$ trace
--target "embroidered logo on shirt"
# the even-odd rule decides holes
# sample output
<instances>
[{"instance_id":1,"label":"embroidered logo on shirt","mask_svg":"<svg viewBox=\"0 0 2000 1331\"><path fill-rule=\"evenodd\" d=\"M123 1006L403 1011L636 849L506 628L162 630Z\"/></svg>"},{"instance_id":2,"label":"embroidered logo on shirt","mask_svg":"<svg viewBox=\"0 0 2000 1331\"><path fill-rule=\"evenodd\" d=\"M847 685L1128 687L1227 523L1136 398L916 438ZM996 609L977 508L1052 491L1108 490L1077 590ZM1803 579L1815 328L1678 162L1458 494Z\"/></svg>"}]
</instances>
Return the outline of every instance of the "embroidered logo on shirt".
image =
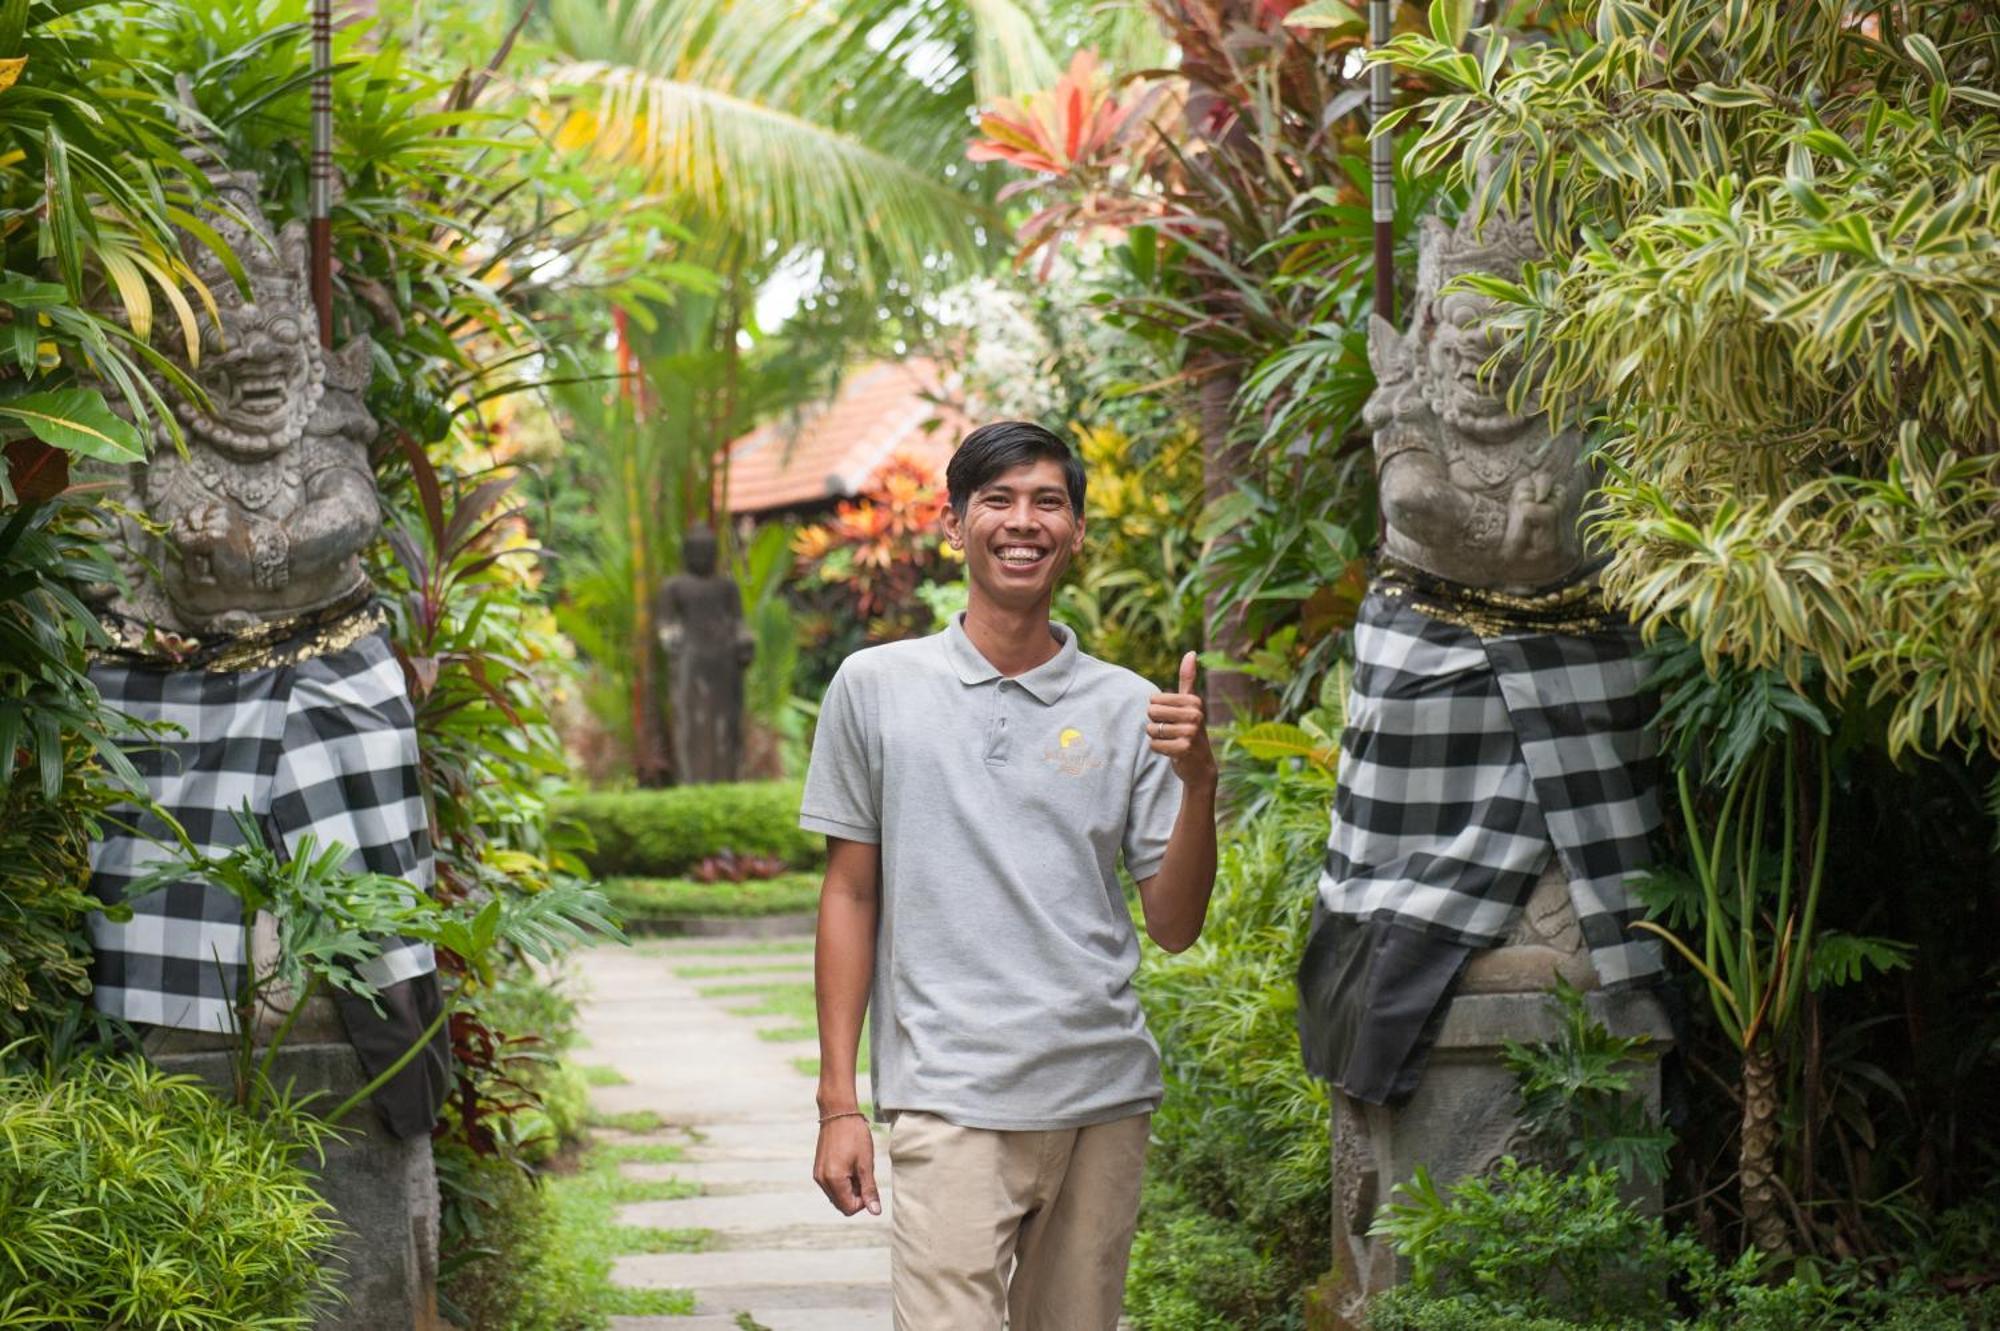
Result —
<instances>
[{"instance_id":1,"label":"embroidered logo on shirt","mask_svg":"<svg viewBox=\"0 0 2000 1331\"><path fill-rule=\"evenodd\" d=\"M1072 727L1066 727L1059 732L1055 747L1044 750L1043 759L1068 777L1079 777L1104 765L1104 760L1080 731Z\"/></svg>"}]
</instances>

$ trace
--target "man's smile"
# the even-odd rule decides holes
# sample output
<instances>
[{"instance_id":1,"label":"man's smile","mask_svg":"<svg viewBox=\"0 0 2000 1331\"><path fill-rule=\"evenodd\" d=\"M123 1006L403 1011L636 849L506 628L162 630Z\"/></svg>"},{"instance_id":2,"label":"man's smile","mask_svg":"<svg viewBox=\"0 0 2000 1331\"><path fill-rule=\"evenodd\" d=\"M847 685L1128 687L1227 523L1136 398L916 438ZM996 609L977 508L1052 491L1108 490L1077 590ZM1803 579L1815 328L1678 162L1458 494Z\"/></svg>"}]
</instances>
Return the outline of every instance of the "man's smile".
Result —
<instances>
[{"instance_id":1,"label":"man's smile","mask_svg":"<svg viewBox=\"0 0 2000 1331\"><path fill-rule=\"evenodd\" d=\"M1030 544L1014 542L1000 545L995 549L996 558L1003 564L1011 568L1031 568L1044 560L1050 552L1044 547Z\"/></svg>"}]
</instances>

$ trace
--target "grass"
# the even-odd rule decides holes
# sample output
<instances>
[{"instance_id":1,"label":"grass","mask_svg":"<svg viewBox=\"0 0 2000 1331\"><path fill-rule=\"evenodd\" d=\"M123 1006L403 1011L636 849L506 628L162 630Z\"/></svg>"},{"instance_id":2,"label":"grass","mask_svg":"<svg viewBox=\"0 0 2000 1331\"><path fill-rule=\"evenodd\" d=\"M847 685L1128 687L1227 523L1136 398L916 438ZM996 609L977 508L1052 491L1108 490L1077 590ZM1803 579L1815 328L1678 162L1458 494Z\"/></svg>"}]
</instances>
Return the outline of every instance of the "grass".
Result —
<instances>
[{"instance_id":1,"label":"grass","mask_svg":"<svg viewBox=\"0 0 2000 1331\"><path fill-rule=\"evenodd\" d=\"M636 1180L621 1175L618 1166L629 1161L672 1162L682 1157L679 1147L664 1143L597 1144L586 1148L573 1172L547 1175L548 1194L560 1231L579 1259L592 1285L589 1305L610 1314L630 1316L684 1316L693 1314L696 1300L692 1292L678 1289L642 1290L614 1287L609 1279L616 1257L644 1253L681 1253L702 1251L714 1237L703 1229L665 1229L617 1224L616 1209L632 1202L674 1200L700 1193L696 1185L677 1180Z\"/></svg>"},{"instance_id":2,"label":"grass","mask_svg":"<svg viewBox=\"0 0 2000 1331\"><path fill-rule=\"evenodd\" d=\"M608 878L600 885L614 908L629 924L642 928L648 923L692 916L754 917L778 914L809 913L817 908L821 877L818 872L790 872L771 879L738 883L704 883L685 878Z\"/></svg>"},{"instance_id":3,"label":"grass","mask_svg":"<svg viewBox=\"0 0 2000 1331\"><path fill-rule=\"evenodd\" d=\"M585 1085L590 1086L611 1086L629 1084L629 1079L615 1068L605 1065L573 1064Z\"/></svg>"},{"instance_id":4,"label":"grass","mask_svg":"<svg viewBox=\"0 0 2000 1331\"><path fill-rule=\"evenodd\" d=\"M734 957L797 954L802 964L809 963L814 945L811 939L748 940L733 942L689 943L678 940L655 940L642 942L637 946L642 952L680 956Z\"/></svg>"},{"instance_id":5,"label":"grass","mask_svg":"<svg viewBox=\"0 0 2000 1331\"><path fill-rule=\"evenodd\" d=\"M659 1131L664 1125L662 1118L653 1110L645 1109L616 1113L608 1113L592 1108L586 1118L587 1126L599 1128L608 1128L636 1135L642 1135Z\"/></svg>"},{"instance_id":6,"label":"grass","mask_svg":"<svg viewBox=\"0 0 2000 1331\"><path fill-rule=\"evenodd\" d=\"M698 993L705 999L743 999L755 1001L730 1004L726 1009L734 1015L749 1017L777 1016L790 1019L787 1024L761 1029L756 1033L763 1039L779 1042L801 1042L817 1040L817 1020L814 986L809 982L764 980L713 984L700 987ZM868 1029L864 1020L857 1059L857 1075L869 1071ZM792 1065L807 1077L818 1077L819 1061L816 1057L799 1057L792 1060Z\"/></svg>"},{"instance_id":7,"label":"grass","mask_svg":"<svg viewBox=\"0 0 2000 1331\"><path fill-rule=\"evenodd\" d=\"M800 968L811 964L811 956L802 956L795 960L737 964L701 964L677 966L673 969L677 977L685 979L708 979L737 976L750 976L773 973L796 973Z\"/></svg>"}]
</instances>

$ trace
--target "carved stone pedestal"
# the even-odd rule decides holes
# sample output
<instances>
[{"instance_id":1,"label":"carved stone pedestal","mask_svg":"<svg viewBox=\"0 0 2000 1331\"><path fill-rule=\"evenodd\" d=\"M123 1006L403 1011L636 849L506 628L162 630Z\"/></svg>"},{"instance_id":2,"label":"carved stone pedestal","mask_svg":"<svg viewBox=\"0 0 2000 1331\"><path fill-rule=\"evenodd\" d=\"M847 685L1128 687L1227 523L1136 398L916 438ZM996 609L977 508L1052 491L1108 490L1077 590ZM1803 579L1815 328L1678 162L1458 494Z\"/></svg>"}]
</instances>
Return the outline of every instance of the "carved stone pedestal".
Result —
<instances>
[{"instance_id":1,"label":"carved stone pedestal","mask_svg":"<svg viewBox=\"0 0 2000 1331\"><path fill-rule=\"evenodd\" d=\"M443 1326L435 1309L439 1204L429 1139L399 1140L383 1128L371 1107L362 1105L344 1119L341 1139L328 1141L325 1163L318 1170L317 1190L333 1207L346 1231L338 1253L346 1301L323 1310L316 1322L317 1331L434 1331ZM272 1081L300 1096L323 1091L316 1105L328 1111L366 1082L359 1059L343 1038L317 1040L319 1023L307 1019L276 1056ZM188 1047L207 1038L163 1030L148 1048L148 1059L168 1072L195 1075L226 1095L231 1085L229 1053ZM324 1015L338 1026L329 1005Z\"/></svg>"},{"instance_id":2,"label":"carved stone pedestal","mask_svg":"<svg viewBox=\"0 0 2000 1331\"><path fill-rule=\"evenodd\" d=\"M1368 1238L1367 1230L1396 1183L1409 1180L1420 1164L1438 1186L1489 1170L1505 1154L1528 1159L1537 1153L1522 1127L1516 1081L1501 1059L1507 1040L1531 1043L1553 1040L1559 1031L1546 996L1553 971L1581 988L1597 988L1560 876L1551 872L1537 885L1520 924L1505 946L1480 954L1469 964L1414 1097L1398 1110L1366 1104L1335 1091L1332 1122L1333 1252L1337 1276L1333 1327L1358 1329L1365 1300L1407 1278L1407 1268L1385 1241ZM1589 993L1587 1000L1594 1017L1617 1036L1647 1035L1660 1050L1672 1039L1667 1013L1651 992ZM1658 1063L1648 1063L1635 1080L1649 1104L1659 1105ZM1634 1192L1634 1201L1658 1209L1657 1187Z\"/></svg>"}]
</instances>

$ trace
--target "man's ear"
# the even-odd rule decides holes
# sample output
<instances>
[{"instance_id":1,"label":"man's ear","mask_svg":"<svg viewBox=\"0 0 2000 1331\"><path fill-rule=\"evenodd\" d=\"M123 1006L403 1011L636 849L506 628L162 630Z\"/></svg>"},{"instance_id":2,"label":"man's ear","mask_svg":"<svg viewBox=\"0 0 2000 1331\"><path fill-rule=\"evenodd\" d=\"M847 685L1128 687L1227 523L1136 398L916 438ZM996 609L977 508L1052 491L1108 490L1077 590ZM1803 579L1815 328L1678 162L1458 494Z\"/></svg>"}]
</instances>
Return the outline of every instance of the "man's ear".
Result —
<instances>
[{"instance_id":1,"label":"man's ear","mask_svg":"<svg viewBox=\"0 0 2000 1331\"><path fill-rule=\"evenodd\" d=\"M946 540L953 549L962 551L964 547L963 530L957 510L947 502L941 513L941 524Z\"/></svg>"},{"instance_id":2,"label":"man's ear","mask_svg":"<svg viewBox=\"0 0 2000 1331\"><path fill-rule=\"evenodd\" d=\"M1072 554L1080 554L1084 544L1086 531L1086 520L1082 515L1078 515L1074 534L1072 540Z\"/></svg>"}]
</instances>

